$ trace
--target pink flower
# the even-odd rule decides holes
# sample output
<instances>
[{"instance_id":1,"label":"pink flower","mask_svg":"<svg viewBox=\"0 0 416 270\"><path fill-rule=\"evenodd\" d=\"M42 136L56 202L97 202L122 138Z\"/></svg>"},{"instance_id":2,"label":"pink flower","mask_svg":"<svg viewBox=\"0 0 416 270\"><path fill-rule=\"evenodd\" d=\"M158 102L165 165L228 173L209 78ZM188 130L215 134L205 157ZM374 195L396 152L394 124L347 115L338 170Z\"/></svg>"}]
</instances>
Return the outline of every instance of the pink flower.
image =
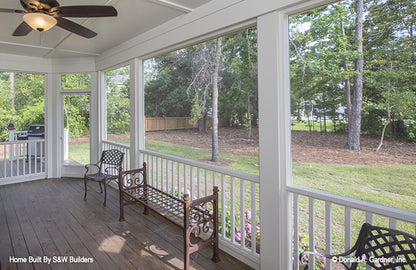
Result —
<instances>
[{"instance_id":1,"label":"pink flower","mask_svg":"<svg viewBox=\"0 0 416 270\"><path fill-rule=\"evenodd\" d=\"M235 236L235 240L237 241L241 241L241 232L238 232Z\"/></svg>"},{"instance_id":2,"label":"pink flower","mask_svg":"<svg viewBox=\"0 0 416 270\"><path fill-rule=\"evenodd\" d=\"M252 228L250 222L248 225L247 223L246 230L247 234L251 234L251 232Z\"/></svg>"},{"instance_id":3,"label":"pink flower","mask_svg":"<svg viewBox=\"0 0 416 270\"><path fill-rule=\"evenodd\" d=\"M246 217L249 221L251 218L251 211L250 210L246 210Z\"/></svg>"}]
</instances>

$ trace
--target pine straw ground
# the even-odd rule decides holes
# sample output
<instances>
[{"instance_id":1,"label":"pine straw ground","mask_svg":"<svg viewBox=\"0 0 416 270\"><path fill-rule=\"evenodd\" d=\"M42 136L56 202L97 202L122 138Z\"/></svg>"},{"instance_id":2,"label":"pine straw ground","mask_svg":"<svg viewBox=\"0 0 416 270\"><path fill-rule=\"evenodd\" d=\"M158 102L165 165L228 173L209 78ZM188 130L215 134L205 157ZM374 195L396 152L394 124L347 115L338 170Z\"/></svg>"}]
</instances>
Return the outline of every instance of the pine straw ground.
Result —
<instances>
[{"instance_id":1,"label":"pine straw ground","mask_svg":"<svg viewBox=\"0 0 416 270\"><path fill-rule=\"evenodd\" d=\"M346 134L338 134L334 133L322 134L318 132L296 131L292 131L292 158L294 162L336 164L365 164L369 165L384 164L395 164L416 165L416 144L400 141L394 141L384 140L383 145L378 154L376 150L380 142L380 138L365 136L361 136L361 151L352 151L344 148L347 138ZM219 128L219 146L220 152L225 152L237 155L259 155L258 130L253 128L252 138L248 140L245 129L237 128ZM197 132L194 130L173 130L169 131L146 132L146 140L161 141L207 149L211 149L211 132Z\"/></svg>"}]
</instances>

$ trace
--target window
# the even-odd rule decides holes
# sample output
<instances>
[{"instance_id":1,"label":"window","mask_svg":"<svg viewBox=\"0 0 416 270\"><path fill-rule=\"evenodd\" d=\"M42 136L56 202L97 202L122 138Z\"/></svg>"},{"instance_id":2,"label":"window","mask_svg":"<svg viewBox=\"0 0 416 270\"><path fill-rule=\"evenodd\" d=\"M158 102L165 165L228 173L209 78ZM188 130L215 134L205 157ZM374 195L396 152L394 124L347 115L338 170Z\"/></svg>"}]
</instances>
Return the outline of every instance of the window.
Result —
<instances>
[{"instance_id":1,"label":"window","mask_svg":"<svg viewBox=\"0 0 416 270\"><path fill-rule=\"evenodd\" d=\"M125 66L105 73L106 85L106 111L107 109L106 128L107 140L129 145L130 143L130 70L130 66Z\"/></svg>"}]
</instances>

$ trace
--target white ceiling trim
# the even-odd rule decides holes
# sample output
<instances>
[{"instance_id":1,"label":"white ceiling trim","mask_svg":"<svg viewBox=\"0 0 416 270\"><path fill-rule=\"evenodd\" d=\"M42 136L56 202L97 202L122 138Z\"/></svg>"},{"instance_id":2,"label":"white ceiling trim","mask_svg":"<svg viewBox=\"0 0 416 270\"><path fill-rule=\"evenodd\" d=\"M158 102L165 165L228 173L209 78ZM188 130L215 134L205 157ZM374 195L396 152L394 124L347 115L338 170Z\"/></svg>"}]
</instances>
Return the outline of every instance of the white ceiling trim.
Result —
<instances>
[{"instance_id":1,"label":"white ceiling trim","mask_svg":"<svg viewBox=\"0 0 416 270\"><path fill-rule=\"evenodd\" d=\"M15 46L30 48L41 49L47 50L51 51L49 53L53 52L54 51L66 52L70 53L74 53L82 55L91 56L98 56L99 54L85 52L70 50L62 49L58 49L51 47L49 47L34 45L25 44L17 43L10 42L0 41L0 44Z\"/></svg>"},{"instance_id":2,"label":"white ceiling trim","mask_svg":"<svg viewBox=\"0 0 416 270\"><path fill-rule=\"evenodd\" d=\"M194 9L187 7L186 6L175 3L168 0L149 0L149 1L162 5L172 8L188 13L194 11Z\"/></svg>"}]
</instances>

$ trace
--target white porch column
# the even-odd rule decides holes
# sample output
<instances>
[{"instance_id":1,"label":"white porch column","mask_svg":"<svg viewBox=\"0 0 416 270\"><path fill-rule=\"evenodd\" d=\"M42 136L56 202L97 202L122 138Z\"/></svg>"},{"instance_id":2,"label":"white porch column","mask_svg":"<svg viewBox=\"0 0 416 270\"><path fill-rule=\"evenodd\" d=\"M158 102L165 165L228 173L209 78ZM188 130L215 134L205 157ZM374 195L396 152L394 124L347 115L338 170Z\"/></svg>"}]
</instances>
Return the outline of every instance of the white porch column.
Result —
<instances>
[{"instance_id":1,"label":"white porch column","mask_svg":"<svg viewBox=\"0 0 416 270\"><path fill-rule=\"evenodd\" d=\"M290 207L290 201L286 189L286 184L291 181L291 158L290 135L290 88L289 65L288 24L288 18L285 14L278 12L273 12L258 18L258 34L259 104L260 176L260 201L261 245L260 264L262 270L279 269L283 270L292 269L291 239L292 237Z\"/></svg>"},{"instance_id":2,"label":"white porch column","mask_svg":"<svg viewBox=\"0 0 416 270\"><path fill-rule=\"evenodd\" d=\"M47 73L45 77L45 142L46 146L45 148L47 160L46 165L47 178L57 178L61 177L62 151L62 138L61 134L62 122L60 118L61 114L60 111L61 109L59 105L63 103L60 99L61 79L60 74L52 73Z\"/></svg>"},{"instance_id":3,"label":"white porch column","mask_svg":"<svg viewBox=\"0 0 416 270\"><path fill-rule=\"evenodd\" d=\"M98 140L98 150L97 155L95 160L98 160L100 156L103 149L102 148L102 140L106 140L107 138L106 131L107 133L106 120L106 91L105 72L99 71L97 73L97 83L98 81L97 90L97 102L98 100L97 108L98 116L97 114L98 126L98 130L97 134L99 139Z\"/></svg>"},{"instance_id":4,"label":"white porch column","mask_svg":"<svg viewBox=\"0 0 416 270\"><path fill-rule=\"evenodd\" d=\"M141 163L143 162L140 157L139 149L144 149L144 134L145 136L144 127L144 93L143 70L143 63L141 59L135 58L130 61L130 129L130 168L137 168L141 167Z\"/></svg>"},{"instance_id":5,"label":"white porch column","mask_svg":"<svg viewBox=\"0 0 416 270\"><path fill-rule=\"evenodd\" d=\"M90 136L90 163L97 162L100 157L100 144L101 140L99 139L101 134L100 129L100 124L99 126L100 121L96 121L101 118L99 118L99 96L100 98L99 92L103 92L101 88L99 88L100 84L100 78L98 72L92 72L91 75L90 101L90 130L89 128Z\"/></svg>"}]
</instances>

